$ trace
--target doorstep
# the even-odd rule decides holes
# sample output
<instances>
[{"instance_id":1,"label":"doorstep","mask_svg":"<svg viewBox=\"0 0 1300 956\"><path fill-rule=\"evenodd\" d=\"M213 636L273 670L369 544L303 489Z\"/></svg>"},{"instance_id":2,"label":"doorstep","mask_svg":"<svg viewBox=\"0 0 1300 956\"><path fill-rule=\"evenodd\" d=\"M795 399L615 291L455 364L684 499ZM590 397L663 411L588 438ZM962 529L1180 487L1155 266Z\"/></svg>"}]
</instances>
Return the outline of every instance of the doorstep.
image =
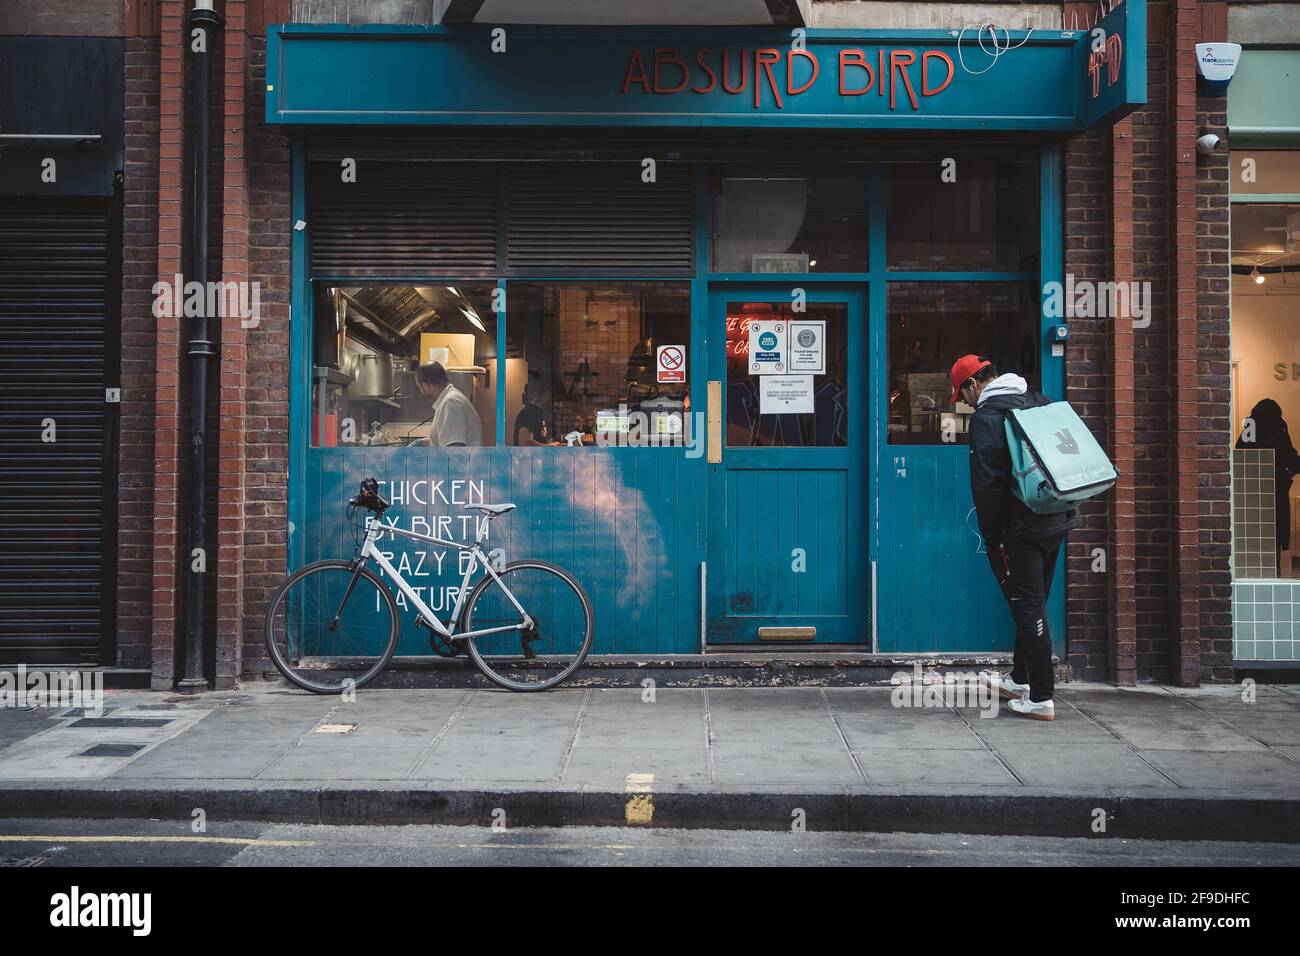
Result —
<instances>
[{"instance_id":1,"label":"doorstep","mask_svg":"<svg viewBox=\"0 0 1300 956\"><path fill-rule=\"evenodd\" d=\"M769 646L712 646L704 654L590 655L582 668L564 684L568 687L636 687L649 680L662 687L824 686L828 687L887 686L898 682L899 675L911 676L918 663L927 675L964 674L987 670L1007 670L1011 665L1011 653L943 653L881 654L853 648L825 650L802 647L783 649ZM407 656L394 658L387 668L367 686L383 688L469 688L490 686L466 659L431 656ZM342 677L365 670L367 665L340 660L324 672ZM1055 659L1060 683L1069 680L1068 670ZM272 670L260 675L269 680L279 680L279 674Z\"/></svg>"}]
</instances>

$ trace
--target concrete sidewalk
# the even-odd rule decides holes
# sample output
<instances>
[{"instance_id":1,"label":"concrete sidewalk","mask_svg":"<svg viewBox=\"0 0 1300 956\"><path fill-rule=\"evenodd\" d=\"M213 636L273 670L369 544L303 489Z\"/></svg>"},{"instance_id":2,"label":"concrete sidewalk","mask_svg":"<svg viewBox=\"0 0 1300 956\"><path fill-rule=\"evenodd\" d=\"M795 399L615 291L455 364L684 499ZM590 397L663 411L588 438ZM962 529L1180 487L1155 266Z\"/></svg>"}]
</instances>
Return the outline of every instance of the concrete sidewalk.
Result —
<instances>
[{"instance_id":1,"label":"concrete sidewalk","mask_svg":"<svg viewBox=\"0 0 1300 956\"><path fill-rule=\"evenodd\" d=\"M890 687L659 689L650 702L639 689L560 689L539 695L490 690L364 690L350 703L268 685L192 698L142 691L107 691L101 717L52 710L0 709L0 816L122 816L188 819L198 807L211 819L274 819L300 822L488 824L503 813L508 825L648 825L786 829L801 818L808 829L988 833L1098 837L1300 841L1300 686L1258 686L1250 703L1239 687L1125 689L1074 684L1058 689L1056 721L1034 722L1003 711L985 718L976 707L896 707Z\"/></svg>"}]
</instances>

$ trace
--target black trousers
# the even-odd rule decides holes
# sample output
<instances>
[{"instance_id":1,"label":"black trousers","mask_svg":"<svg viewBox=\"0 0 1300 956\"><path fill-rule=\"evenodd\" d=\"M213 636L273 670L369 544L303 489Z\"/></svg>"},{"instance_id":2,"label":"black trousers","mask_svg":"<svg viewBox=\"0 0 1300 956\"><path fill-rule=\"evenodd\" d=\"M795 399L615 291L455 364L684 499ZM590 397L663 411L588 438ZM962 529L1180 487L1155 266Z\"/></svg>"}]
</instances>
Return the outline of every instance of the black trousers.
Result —
<instances>
[{"instance_id":1,"label":"black trousers","mask_svg":"<svg viewBox=\"0 0 1300 956\"><path fill-rule=\"evenodd\" d=\"M1045 608L1063 535L1040 539L1011 539L1002 544L1006 554L1004 573L999 574L999 556L991 554L990 559L995 575L999 575L1001 587L1011 612L1016 628L1011 678L1018 683L1028 683L1031 689L1030 698L1035 701L1050 700L1054 692L1051 640Z\"/></svg>"}]
</instances>

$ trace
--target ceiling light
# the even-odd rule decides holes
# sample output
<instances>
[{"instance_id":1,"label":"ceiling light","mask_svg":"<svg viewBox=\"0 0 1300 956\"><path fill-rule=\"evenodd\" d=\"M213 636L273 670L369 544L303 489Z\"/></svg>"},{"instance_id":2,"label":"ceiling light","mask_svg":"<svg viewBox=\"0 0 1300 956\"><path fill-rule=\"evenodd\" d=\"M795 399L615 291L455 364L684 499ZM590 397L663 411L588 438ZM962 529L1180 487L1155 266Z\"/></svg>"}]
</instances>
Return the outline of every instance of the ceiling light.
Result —
<instances>
[{"instance_id":1,"label":"ceiling light","mask_svg":"<svg viewBox=\"0 0 1300 956\"><path fill-rule=\"evenodd\" d=\"M1264 284L1266 280L1266 276L1259 272L1258 265L1252 271L1250 275L1253 280L1254 280L1255 284L1260 285Z\"/></svg>"}]
</instances>

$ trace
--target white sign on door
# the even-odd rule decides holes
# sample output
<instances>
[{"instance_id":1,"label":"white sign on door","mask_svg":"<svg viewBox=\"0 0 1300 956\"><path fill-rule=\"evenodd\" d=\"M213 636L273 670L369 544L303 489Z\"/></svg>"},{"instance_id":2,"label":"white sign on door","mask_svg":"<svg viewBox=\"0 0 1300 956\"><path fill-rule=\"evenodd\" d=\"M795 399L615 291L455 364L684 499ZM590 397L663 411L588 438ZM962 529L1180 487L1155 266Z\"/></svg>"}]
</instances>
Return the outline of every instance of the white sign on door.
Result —
<instances>
[{"instance_id":1,"label":"white sign on door","mask_svg":"<svg viewBox=\"0 0 1300 956\"><path fill-rule=\"evenodd\" d=\"M825 374L826 356L825 352L826 320L801 320L789 322L789 373Z\"/></svg>"},{"instance_id":2,"label":"white sign on door","mask_svg":"<svg viewBox=\"0 0 1300 956\"><path fill-rule=\"evenodd\" d=\"M748 327L748 348L749 370L751 374L762 375L778 375L787 373L788 323L783 320L750 320Z\"/></svg>"},{"instance_id":3,"label":"white sign on door","mask_svg":"<svg viewBox=\"0 0 1300 956\"><path fill-rule=\"evenodd\" d=\"M765 375L760 380L760 414L810 414L814 412L814 376L810 374L798 375Z\"/></svg>"}]
</instances>

